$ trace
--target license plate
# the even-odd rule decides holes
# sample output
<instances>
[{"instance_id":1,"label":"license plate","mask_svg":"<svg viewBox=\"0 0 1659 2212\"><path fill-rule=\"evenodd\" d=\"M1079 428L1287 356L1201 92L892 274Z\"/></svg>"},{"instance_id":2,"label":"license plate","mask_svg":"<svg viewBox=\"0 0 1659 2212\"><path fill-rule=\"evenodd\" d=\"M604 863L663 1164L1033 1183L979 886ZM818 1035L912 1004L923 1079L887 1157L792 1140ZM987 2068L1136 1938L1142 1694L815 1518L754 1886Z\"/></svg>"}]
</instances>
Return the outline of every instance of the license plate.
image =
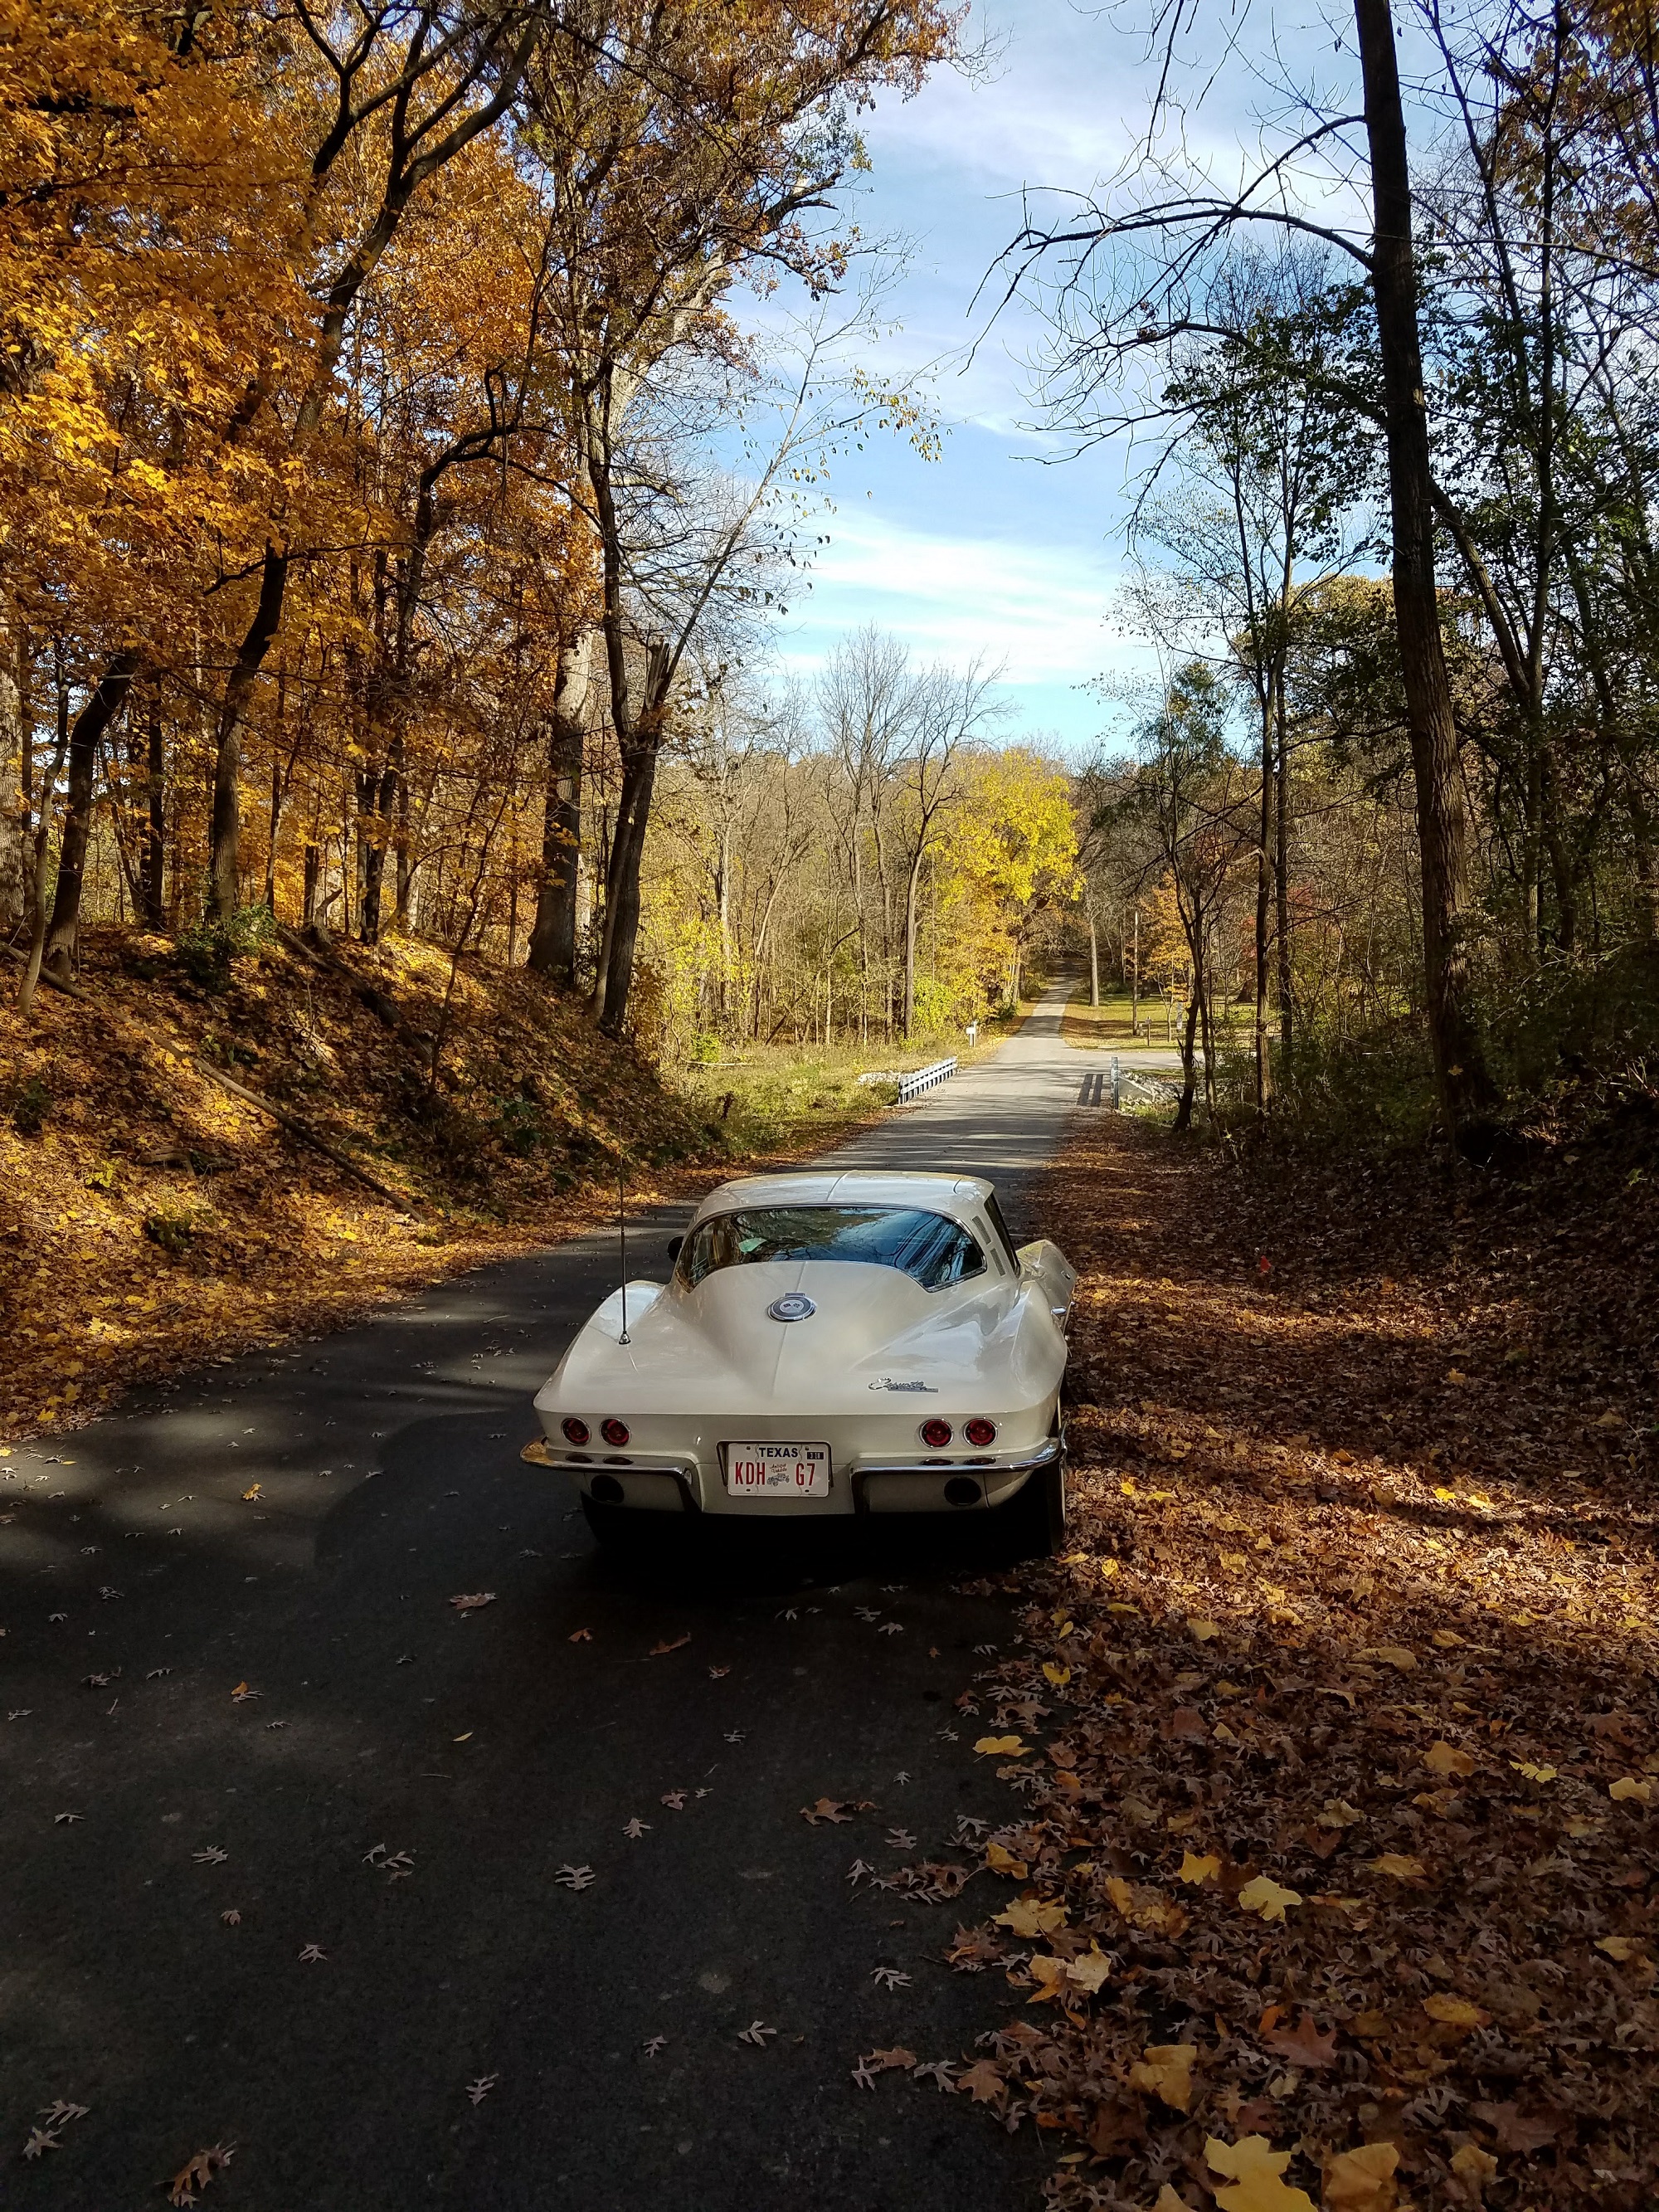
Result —
<instances>
[{"instance_id":1,"label":"license plate","mask_svg":"<svg viewBox=\"0 0 1659 2212\"><path fill-rule=\"evenodd\" d=\"M726 1488L729 1494L739 1496L827 1497L830 1488L830 1454L827 1443L731 1443L724 1446Z\"/></svg>"}]
</instances>

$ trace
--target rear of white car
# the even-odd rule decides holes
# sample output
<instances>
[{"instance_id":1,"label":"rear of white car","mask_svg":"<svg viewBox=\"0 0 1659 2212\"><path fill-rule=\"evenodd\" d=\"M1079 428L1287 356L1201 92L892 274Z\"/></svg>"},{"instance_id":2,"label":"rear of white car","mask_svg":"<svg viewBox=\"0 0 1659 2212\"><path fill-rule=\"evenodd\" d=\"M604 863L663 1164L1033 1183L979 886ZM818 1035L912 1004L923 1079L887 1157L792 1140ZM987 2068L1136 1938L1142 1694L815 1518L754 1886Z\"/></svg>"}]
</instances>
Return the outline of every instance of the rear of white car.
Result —
<instances>
[{"instance_id":1,"label":"rear of white car","mask_svg":"<svg viewBox=\"0 0 1659 2212\"><path fill-rule=\"evenodd\" d=\"M699 1208L669 1284L631 1283L596 1310L536 1400L546 1440L532 1455L577 1477L589 1518L603 1535L617 1535L638 1516L696 1516L714 1523L849 1520L863 1515L963 1514L1009 1507L1036 1480L1044 1492L1044 1523L1055 1521L1063 1498L1058 1407L1072 1272L1052 1245L1012 1249L988 1184L969 1177L842 1176L755 1178L723 1187Z\"/></svg>"}]
</instances>

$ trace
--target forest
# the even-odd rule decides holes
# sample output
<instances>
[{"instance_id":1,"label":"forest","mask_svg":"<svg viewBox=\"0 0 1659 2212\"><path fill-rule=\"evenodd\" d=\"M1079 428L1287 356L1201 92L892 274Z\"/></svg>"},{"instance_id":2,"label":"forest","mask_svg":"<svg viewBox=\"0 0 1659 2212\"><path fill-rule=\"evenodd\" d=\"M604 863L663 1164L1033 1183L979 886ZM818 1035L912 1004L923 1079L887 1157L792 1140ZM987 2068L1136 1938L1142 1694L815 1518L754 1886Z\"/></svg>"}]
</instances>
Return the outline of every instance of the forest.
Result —
<instances>
[{"instance_id":1,"label":"forest","mask_svg":"<svg viewBox=\"0 0 1659 2212\"><path fill-rule=\"evenodd\" d=\"M1091 961L1109 988L1162 994L1187 1064L1182 1121L1280 1118L1383 1138L1437 1128L1477 1149L1568 1091L1618 1091L1652 1048L1659 888L1652 499L1659 450L1651 331L1659 105L1648 17L1620 6L1413 12L1401 33L1376 10L1358 116L1302 101L1251 173L1224 176L1182 150L1178 38L1132 163L1013 237L998 275L1043 316L1036 404L1071 447L1123 441L1135 474L1113 629L1140 648L1135 679L1103 687L1092 758L1011 722L994 665L926 663L878 625L848 635L811 679L781 680L772 647L809 574L836 458L872 437L939 450L926 398L883 380L877 335L894 276L847 214L863 106L984 60L938 0L793 9L229 5L185 15L105 0L76 9L13 5L4 36L4 380L0 394L0 908L20 1012L76 981L86 932L141 930L231 961L285 927L533 974L668 1068L753 1044L942 1039L1020 996L1026 966Z\"/></svg>"}]
</instances>

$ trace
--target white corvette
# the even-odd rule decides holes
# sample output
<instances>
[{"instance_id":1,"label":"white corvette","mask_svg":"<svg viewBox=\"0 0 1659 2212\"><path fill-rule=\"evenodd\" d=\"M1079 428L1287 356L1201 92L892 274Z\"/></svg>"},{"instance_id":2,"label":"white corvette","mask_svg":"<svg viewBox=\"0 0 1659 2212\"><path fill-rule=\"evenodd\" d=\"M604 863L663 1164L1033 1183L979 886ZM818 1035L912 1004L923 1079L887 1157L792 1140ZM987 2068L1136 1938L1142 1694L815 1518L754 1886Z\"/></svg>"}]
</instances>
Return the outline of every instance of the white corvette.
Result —
<instances>
[{"instance_id":1,"label":"white corvette","mask_svg":"<svg viewBox=\"0 0 1659 2212\"><path fill-rule=\"evenodd\" d=\"M1051 1242L1014 1249L988 1181L949 1174L804 1172L743 1178L713 1191L668 1254L676 1262L669 1282L631 1281L598 1307L534 1401L545 1434L524 1456L577 1476L588 1522L605 1541L665 1524L647 1516L696 1516L725 1522L896 1514L995 1512L1019 1549L1048 1551L1064 1532L1065 1501L1060 1396L1074 1271Z\"/></svg>"}]
</instances>

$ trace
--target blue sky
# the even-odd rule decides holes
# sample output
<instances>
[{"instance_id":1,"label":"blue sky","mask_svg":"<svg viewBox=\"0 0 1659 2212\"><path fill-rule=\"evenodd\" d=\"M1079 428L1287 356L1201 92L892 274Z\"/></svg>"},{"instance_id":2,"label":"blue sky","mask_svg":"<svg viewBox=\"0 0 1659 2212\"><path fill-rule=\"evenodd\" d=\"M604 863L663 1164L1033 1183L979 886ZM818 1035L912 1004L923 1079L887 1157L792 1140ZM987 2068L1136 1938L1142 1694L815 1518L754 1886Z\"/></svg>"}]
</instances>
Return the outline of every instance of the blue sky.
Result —
<instances>
[{"instance_id":1,"label":"blue sky","mask_svg":"<svg viewBox=\"0 0 1659 2212\"><path fill-rule=\"evenodd\" d=\"M1032 363L1045 335L1038 316L1017 301L985 332L988 293L975 294L1021 224L1024 188L1087 189L1115 169L1145 123L1149 81L1133 29L1070 0L975 0L968 36L989 33L1003 51L988 83L941 71L914 100L884 102L863 124L872 167L856 217L866 234L907 236L912 259L891 304L902 328L870 358L872 370L898 382L935 368L932 387L946 429L942 459L929 465L897 439L881 439L837 466L826 544L776 641L782 665L807 680L841 632L872 620L904 639L920 658L964 662L977 653L1004 665L1009 735L1026 733L1084 752L1116 716L1085 688L1091 677L1146 667L1145 649L1113 632L1109 614L1121 567L1126 453L1120 443L1063 460L1060 441L1033 429ZM1249 86L1245 70L1212 89L1198 118L1198 134L1227 167L1246 157ZM1316 47L1343 72L1322 21ZM1292 10L1278 9L1273 28L1282 38Z\"/></svg>"}]
</instances>

